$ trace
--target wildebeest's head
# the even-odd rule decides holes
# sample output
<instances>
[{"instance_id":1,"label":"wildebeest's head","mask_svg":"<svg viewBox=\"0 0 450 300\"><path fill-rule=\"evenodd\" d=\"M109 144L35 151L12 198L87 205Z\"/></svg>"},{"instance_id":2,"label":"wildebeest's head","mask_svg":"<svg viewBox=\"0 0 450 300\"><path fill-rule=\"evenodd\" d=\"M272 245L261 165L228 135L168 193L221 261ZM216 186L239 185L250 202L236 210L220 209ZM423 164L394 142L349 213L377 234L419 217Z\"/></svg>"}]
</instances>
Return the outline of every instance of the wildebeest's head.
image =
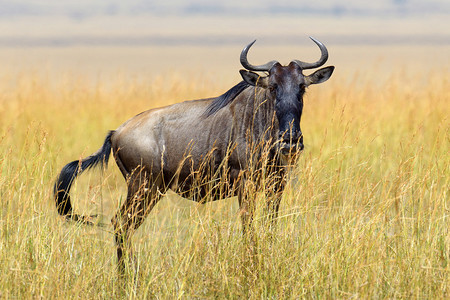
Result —
<instances>
[{"instance_id":1,"label":"wildebeest's head","mask_svg":"<svg viewBox=\"0 0 450 300\"><path fill-rule=\"evenodd\" d=\"M279 127L278 139L279 138L280 152L285 153L297 149L301 150L304 148L303 139L303 135L300 127L300 123L303 106L303 96L308 85L321 83L327 80L333 74L334 66L327 67L320 69L309 75L303 75L303 70L316 68L322 66L328 60L328 52L325 46L319 41L310 37L318 46L321 51L321 57L317 62L311 63L307 63L295 59L286 66L282 66L278 61L272 61L260 66L254 66L249 63L247 59L247 54L250 48L255 42L251 43L243 49L240 59L243 66L246 70L241 70L240 72L245 82L251 85L268 89L269 100L275 101L275 109ZM252 71L268 72L268 76L262 77Z\"/></svg>"}]
</instances>

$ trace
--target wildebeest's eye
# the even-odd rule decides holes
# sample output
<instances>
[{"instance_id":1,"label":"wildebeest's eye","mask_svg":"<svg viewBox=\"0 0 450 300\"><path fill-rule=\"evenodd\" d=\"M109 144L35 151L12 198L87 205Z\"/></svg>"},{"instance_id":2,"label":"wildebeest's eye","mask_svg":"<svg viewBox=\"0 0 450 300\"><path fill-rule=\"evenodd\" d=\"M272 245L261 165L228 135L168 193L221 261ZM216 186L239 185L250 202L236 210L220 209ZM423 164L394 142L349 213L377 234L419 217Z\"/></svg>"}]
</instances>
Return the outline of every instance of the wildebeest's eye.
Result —
<instances>
[{"instance_id":1,"label":"wildebeest's eye","mask_svg":"<svg viewBox=\"0 0 450 300\"><path fill-rule=\"evenodd\" d=\"M299 89L300 87L300 93L303 93L301 94L305 93L306 86L304 84L300 84Z\"/></svg>"},{"instance_id":2,"label":"wildebeest's eye","mask_svg":"<svg viewBox=\"0 0 450 300\"><path fill-rule=\"evenodd\" d=\"M268 85L270 86L268 87L270 92L274 93L275 91L276 93L277 85L275 84L270 84L272 85Z\"/></svg>"}]
</instances>

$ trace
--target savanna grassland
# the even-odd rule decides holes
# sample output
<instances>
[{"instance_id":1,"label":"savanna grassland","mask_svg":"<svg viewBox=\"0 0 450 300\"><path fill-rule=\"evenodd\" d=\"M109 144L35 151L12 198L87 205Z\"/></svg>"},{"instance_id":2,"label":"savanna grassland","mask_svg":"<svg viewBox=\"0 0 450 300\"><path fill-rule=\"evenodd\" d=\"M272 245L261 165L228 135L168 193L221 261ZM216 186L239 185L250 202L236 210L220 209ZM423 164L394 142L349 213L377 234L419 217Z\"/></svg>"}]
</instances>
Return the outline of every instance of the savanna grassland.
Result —
<instances>
[{"instance_id":1,"label":"savanna grassland","mask_svg":"<svg viewBox=\"0 0 450 300\"><path fill-rule=\"evenodd\" d=\"M137 65L132 76L123 69L114 73L111 67L107 78L92 73L74 72L61 66L55 71L53 65L28 69L23 64L20 71L2 71L0 82L0 298L79 298L83 299L116 298L259 298L450 298L450 253L449 148L450 82L448 65L421 67L412 59L414 65L389 63L389 68L378 66L392 52L374 55L370 70L360 63L362 57L330 62L336 66L336 72L328 82L308 88L302 123L306 147L291 175L282 203L277 226L268 231L264 224L262 210L258 210L255 225L256 244L251 251L242 237L236 198L200 205L170 194L159 203L133 238L139 277L123 282L117 278L115 250L110 220L126 192L125 183L113 161L107 169L82 174L71 191L75 211L85 214L99 214L101 226L85 226L67 222L57 215L52 195L53 182L65 163L90 155L100 147L107 132L143 110L189 99L219 95L237 81L239 46L233 49L236 66L222 72L220 66L211 65L213 58L205 58L214 70L198 67L181 71L174 66L140 74ZM224 52L217 51L214 60Z\"/></svg>"}]
</instances>

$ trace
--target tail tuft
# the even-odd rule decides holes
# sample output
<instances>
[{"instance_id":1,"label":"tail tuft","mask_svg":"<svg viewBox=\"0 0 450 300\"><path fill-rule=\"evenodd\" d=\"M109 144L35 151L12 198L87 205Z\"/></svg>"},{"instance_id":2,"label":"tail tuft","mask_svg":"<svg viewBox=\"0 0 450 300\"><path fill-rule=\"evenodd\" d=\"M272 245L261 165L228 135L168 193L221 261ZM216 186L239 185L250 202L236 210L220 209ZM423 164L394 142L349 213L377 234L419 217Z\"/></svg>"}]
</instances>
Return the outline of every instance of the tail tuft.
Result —
<instances>
[{"instance_id":1,"label":"tail tuft","mask_svg":"<svg viewBox=\"0 0 450 300\"><path fill-rule=\"evenodd\" d=\"M72 209L69 193L70 189L76 177L83 172L98 165L107 165L111 151L111 138L114 132L115 131L110 131L107 136L103 145L97 152L82 160L72 161L63 167L54 186L54 195L57 209L59 214L69 219L85 220L85 217L73 214L73 207Z\"/></svg>"}]
</instances>

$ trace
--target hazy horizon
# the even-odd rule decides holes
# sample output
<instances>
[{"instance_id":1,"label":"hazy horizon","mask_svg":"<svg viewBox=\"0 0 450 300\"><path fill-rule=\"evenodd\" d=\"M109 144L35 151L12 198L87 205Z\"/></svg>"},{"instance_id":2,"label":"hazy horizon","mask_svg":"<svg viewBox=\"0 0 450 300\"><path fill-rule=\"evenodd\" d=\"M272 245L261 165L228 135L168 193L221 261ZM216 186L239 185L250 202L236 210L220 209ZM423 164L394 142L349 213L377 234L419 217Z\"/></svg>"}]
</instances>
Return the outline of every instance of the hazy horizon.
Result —
<instances>
[{"instance_id":1,"label":"hazy horizon","mask_svg":"<svg viewBox=\"0 0 450 300\"><path fill-rule=\"evenodd\" d=\"M424 1L410 0L386 0L370 3L363 1L353 1L341 2L329 0L316 1L313 5L306 1L279 1L275 4L271 1L240 1L234 0L225 2L198 0L183 1L173 0L162 3L151 1L86 1L75 1L71 0L57 3L48 0L0 1L0 46L7 47L54 46L124 46L211 45L242 44L253 38L264 39L271 43L292 44L305 44L310 42L304 36L318 36L333 44L364 45L450 45L450 2L441 0Z\"/></svg>"},{"instance_id":2,"label":"hazy horizon","mask_svg":"<svg viewBox=\"0 0 450 300\"><path fill-rule=\"evenodd\" d=\"M408 16L441 15L450 13L450 3L445 0L383 0L372 2L357 0L343 1L329 0L319 0L312 3L305 0L294 1L280 0L275 3L268 0L249 0L244 2L237 0L222 1L206 0L169 0L162 2L143 0L120 1L116 0L98 0L94 1L84 0L67 0L57 3L51 0L20 0L18 1L0 1L0 14L2 18L20 16L65 16L72 19L81 20L105 15L112 16L128 15L132 16L141 15L169 16L173 15L182 16L215 15L227 16L248 15L254 16L283 15L305 15L346 17L351 16L376 16L380 17L393 16L403 17Z\"/></svg>"},{"instance_id":3,"label":"hazy horizon","mask_svg":"<svg viewBox=\"0 0 450 300\"><path fill-rule=\"evenodd\" d=\"M219 70L225 80L235 81L239 79L239 53L244 46L257 38L257 43L252 50L251 59L255 61L265 61L275 59L285 63L292 59L315 60L319 50L307 36L312 36L324 42L330 51L330 64L336 64L340 72L352 74L356 70L375 70L379 73L389 74L392 70L405 67L416 72L425 72L434 68L447 68L449 64L450 33L449 2L438 0L429 1L391 0L368 3L361 1L338 2L329 0L317 1L312 5L303 0L298 2L279 1L275 4L269 1L229 1L225 2L192 0L188 1L175 0L158 3L146 1L101 1L73 0L56 3L49 1L0 1L0 73L9 76L30 70L36 70L57 79L63 74L73 72L94 80L106 74L124 73L139 76L161 74L174 71L191 74L206 72L212 68Z\"/></svg>"}]
</instances>

